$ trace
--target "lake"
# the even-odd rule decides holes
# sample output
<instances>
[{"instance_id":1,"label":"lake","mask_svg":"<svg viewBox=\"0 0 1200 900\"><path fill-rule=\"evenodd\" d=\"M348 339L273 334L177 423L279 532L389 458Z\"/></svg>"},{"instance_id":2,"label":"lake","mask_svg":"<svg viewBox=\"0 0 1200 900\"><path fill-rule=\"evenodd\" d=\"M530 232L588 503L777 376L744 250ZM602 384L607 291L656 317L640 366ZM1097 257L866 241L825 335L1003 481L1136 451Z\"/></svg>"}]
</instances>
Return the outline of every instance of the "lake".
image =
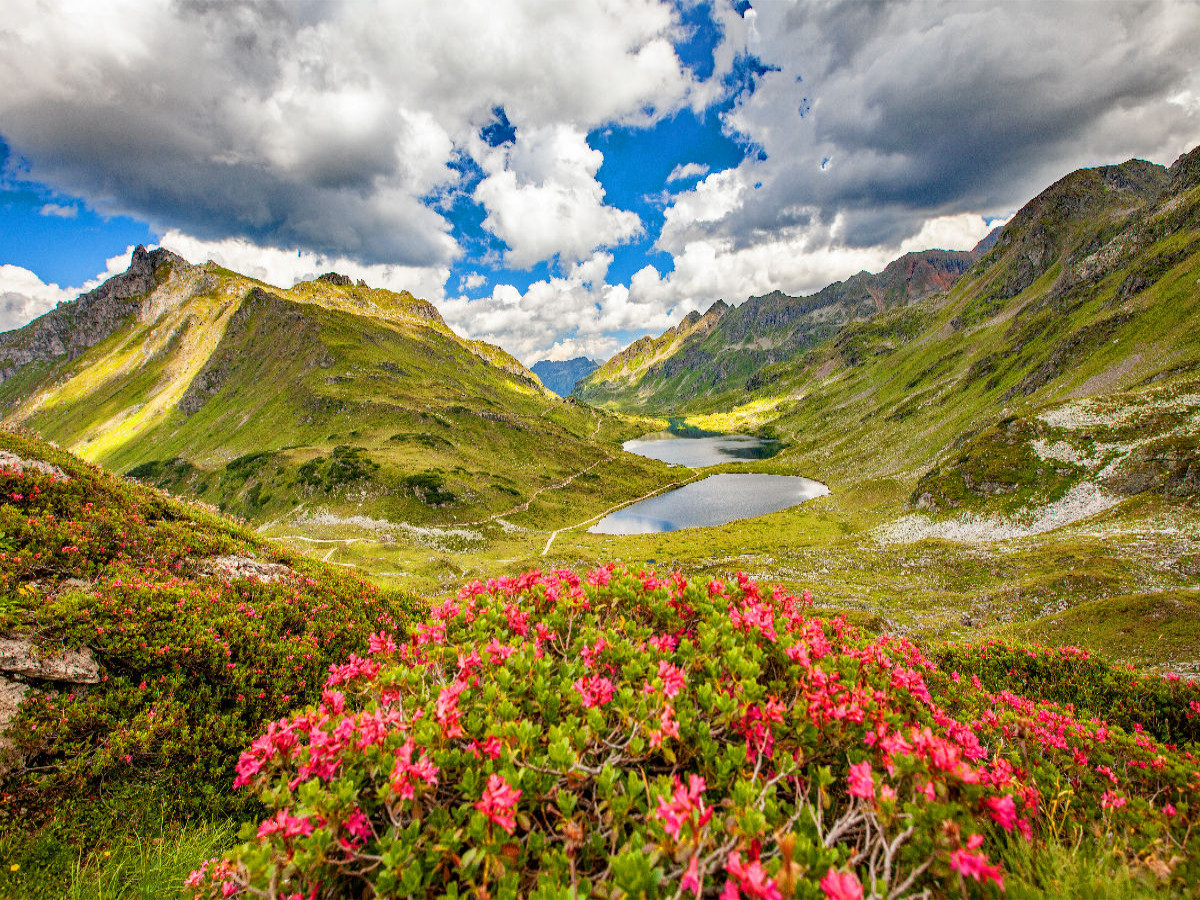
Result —
<instances>
[{"instance_id":1,"label":"lake","mask_svg":"<svg viewBox=\"0 0 1200 900\"><path fill-rule=\"evenodd\" d=\"M696 468L742 461L765 459L778 454L781 445L778 441L737 434L715 434L700 436L683 436L670 432L662 432L627 441L622 446L625 451L671 464Z\"/></svg>"},{"instance_id":2,"label":"lake","mask_svg":"<svg viewBox=\"0 0 1200 900\"><path fill-rule=\"evenodd\" d=\"M623 535L665 532L694 527L712 526L771 513L829 493L827 486L808 478L765 474L716 474L674 490L636 503L610 514L588 529L592 533Z\"/></svg>"}]
</instances>

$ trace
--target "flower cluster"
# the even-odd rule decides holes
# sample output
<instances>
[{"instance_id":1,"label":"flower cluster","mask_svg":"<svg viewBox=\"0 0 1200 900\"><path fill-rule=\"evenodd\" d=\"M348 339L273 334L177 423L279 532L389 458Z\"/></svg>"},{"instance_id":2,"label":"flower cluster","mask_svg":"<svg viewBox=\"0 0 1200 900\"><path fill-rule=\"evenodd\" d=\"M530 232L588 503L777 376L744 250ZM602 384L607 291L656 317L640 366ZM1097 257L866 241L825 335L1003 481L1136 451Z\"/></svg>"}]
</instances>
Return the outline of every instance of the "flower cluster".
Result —
<instances>
[{"instance_id":1,"label":"flower cluster","mask_svg":"<svg viewBox=\"0 0 1200 900\"><path fill-rule=\"evenodd\" d=\"M969 679L954 681L909 641L863 637L843 620L817 619L807 598L762 590L750 578L700 585L607 565L581 578L565 570L470 584L406 639L373 639L375 668L332 669L337 685L315 706L277 723L245 753L237 771L273 811L267 822L313 822L310 835L267 829L190 883L198 897L363 893L416 896L581 893L746 898L899 896L1003 891L1005 849L1061 825L1064 777L1079 798L1068 814L1105 826L1132 829L1160 848L1176 869L1164 878L1189 878L1190 792L1197 784L1195 760L1162 744Z\"/></svg>"}]
</instances>

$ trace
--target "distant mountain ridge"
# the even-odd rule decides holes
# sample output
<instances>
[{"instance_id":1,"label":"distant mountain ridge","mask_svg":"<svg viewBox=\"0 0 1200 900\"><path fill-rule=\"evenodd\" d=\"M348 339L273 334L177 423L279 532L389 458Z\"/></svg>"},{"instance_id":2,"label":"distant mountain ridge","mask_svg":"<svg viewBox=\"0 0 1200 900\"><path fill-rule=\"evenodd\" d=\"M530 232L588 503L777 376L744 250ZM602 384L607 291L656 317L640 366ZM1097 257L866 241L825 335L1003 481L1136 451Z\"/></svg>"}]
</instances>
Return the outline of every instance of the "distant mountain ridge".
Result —
<instances>
[{"instance_id":1,"label":"distant mountain ridge","mask_svg":"<svg viewBox=\"0 0 1200 900\"><path fill-rule=\"evenodd\" d=\"M531 366L531 371L538 376L544 386L559 396L566 397L570 395L578 381L599 367L600 363L587 357L580 356L569 360L559 361L542 360Z\"/></svg>"},{"instance_id":2,"label":"distant mountain ridge","mask_svg":"<svg viewBox=\"0 0 1200 900\"><path fill-rule=\"evenodd\" d=\"M693 398L716 390L744 388L761 368L788 359L836 334L843 326L948 289L971 266L982 251L978 248L971 251L930 250L905 254L877 274L863 272L804 297L791 296L779 291L752 297L735 307L718 300L703 315L693 312L660 336L639 339L577 385L576 395L588 402L627 410L635 408L666 412Z\"/></svg>"}]
</instances>

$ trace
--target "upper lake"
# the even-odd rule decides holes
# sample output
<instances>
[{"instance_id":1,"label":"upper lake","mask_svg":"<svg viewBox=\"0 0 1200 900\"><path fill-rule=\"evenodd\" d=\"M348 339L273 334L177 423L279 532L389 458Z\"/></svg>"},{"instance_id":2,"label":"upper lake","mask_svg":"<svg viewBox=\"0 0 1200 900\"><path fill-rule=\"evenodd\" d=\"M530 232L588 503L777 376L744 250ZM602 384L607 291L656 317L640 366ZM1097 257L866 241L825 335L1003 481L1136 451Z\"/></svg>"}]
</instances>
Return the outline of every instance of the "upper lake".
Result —
<instances>
[{"instance_id":1,"label":"upper lake","mask_svg":"<svg viewBox=\"0 0 1200 900\"><path fill-rule=\"evenodd\" d=\"M594 533L617 535L656 533L692 527L712 526L771 513L829 493L825 485L804 477L763 474L717 474L633 504L607 516L587 530Z\"/></svg>"},{"instance_id":2,"label":"upper lake","mask_svg":"<svg viewBox=\"0 0 1200 900\"><path fill-rule=\"evenodd\" d=\"M671 464L695 468L734 462L764 459L776 455L780 448L779 442L746 435L731 434L705 435L696 437L679 435L671 432L662 432L627 441L622 446L625 451Z\"/></svg>"}]
</instances>

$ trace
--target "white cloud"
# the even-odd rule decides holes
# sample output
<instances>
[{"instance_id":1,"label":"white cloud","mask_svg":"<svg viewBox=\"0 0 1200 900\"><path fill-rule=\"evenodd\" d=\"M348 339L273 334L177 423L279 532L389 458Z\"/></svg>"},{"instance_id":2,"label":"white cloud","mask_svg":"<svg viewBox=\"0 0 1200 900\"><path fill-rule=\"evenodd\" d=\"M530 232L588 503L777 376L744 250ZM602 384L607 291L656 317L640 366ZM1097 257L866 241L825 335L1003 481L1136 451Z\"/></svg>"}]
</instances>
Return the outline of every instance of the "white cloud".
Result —
<instances>
[{"instance_id":1,"label":"white cloud","mask_svg":"<svg viewBox=\"0 0 1200 900\"><path fill-rule=\"evenodd\" d=\"M543 358L571 358L578 355L607 356L620 344L611 333L633 330L662 331L690 309L662 303L654 297L634 298L626 286L606 284L605 275L612 260L611 254L600 252L570 267L566 275L532 283L524 293L508 283L495 286L490 297L472 301L464 296L446 298L439 307L448 323L462 334L498 344L529 365Z\"/></svg>"},{"instance_id":2,"label":"white cloud","mask_svg":"<svg viewBox=\"0 0 1200 900\"><path fill-rule=\"evenodd\" d=\"M39 210L39 215L46 217L54 217L66 219L73 219L77 217L78 209L75 205L63 205L51 203L46 203Z\"/></svg>"},{"instance_id":3,"label":"white cloud","mask_svg":"<svg viewBox=\"0 0 1200 900\"><path fill-rule=\"evenodd\" d=\"M694 162L676 165L666 179L668 183L706 175L709 171L709 165Z\"/></svg>"},{"instance_id":4,"label":"white cloud","mask_svg":"<svg viewBox=\"0 0 1200 900\"><path fill-rule=\"evenodd\" d=\"M363 281L372 286L397 291L407 290L417 296L436 303L443 297L443 287L450 273L447 266L414 267L382 264L367 265L344 256L317 254L313 252L262 247L242 239L231 238L215 241L201 239L176 231L170 231L161 238L159 245L179 254L192 263L201 264L209 260L234 271L283 288L289 288L298 281L310 280L331 270ZM128 255L119 258L128 263Z\"/></svg>"},{"instance_id":5,"label":"white cloud","mask_svg":"<svg viewBox=\"0 0 1200 900\"><path fill-rule=\"evenodd\" d=\"M504 261L511 267L521 269L556 256L560 263L572 263L588 258L595 249L620 244L641 233L642 224L637 214L604 205L604 190L595 177L604 155L588 146L585 132L562 124L528 129L514 145L507 145L485 156L484 167L489 173L472 195L489 210L483 226L509 245Z\"/></svg>"},{"instance_id":6,"label":"white cloud","mask_svg":"<svg viewBox=\"0 0 1200 900\"><path fill-rule=\"evenodd\" d=\"M72 299L76 295L54 284L46 284L31 271L14 265L0 265L0 332L20 327L53 308L57 303Z\"/></svg>"},{"instance_id":7,"label":"white cloud","mask_svg":"<svg viewBox=\"0 0 1200 900\"><path fill-rule=\"evenodd\" d=\"M475 290L483 286L487 283L487 277L477 271L463 276L460 280L460 290Z\"/></svg>"},{"instance_id":8,"label":"white cloud","mask_svg":"<svg viewBox=\"0 0 1200 900\"><path fill-rule=\"evenodd\" d=\"M22 326L54 308L57 304L75 299L79 295L96 287L110 277L126 270L133 250L131 245L124 253L113 256L106 261L106 270L78 287L61 288L57 283L45 283L34 272L19 266L8 264L0 265L0 331L11 330Z\"/></svg>"}]
</instances>

